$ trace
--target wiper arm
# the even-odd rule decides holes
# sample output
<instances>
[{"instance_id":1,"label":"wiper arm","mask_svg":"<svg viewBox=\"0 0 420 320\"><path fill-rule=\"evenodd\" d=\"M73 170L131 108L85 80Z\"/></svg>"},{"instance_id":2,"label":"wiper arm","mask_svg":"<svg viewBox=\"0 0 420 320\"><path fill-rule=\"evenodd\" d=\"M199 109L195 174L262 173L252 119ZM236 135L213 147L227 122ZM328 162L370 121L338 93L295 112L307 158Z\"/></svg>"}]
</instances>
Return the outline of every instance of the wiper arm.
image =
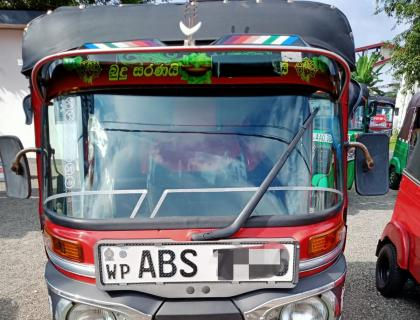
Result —
<instances>
[{"instance_id":1,"label":"wiper arm","mask_svg":"<svg viewBox=\"0 0 420 320\"><path fill-rule=\"evenodd\" d=\"M236 219L229 225L223 228L208 232L192 234L192 241L201 241L221 239L229 238L241 228L250 216L268 189L275 178L283 167L292 152L307 129L312 123L320 108L316 108L305 121L290 143L285 151L277 161L263 181L258 189L242 210Z\"/></svg>"}]
</instances>

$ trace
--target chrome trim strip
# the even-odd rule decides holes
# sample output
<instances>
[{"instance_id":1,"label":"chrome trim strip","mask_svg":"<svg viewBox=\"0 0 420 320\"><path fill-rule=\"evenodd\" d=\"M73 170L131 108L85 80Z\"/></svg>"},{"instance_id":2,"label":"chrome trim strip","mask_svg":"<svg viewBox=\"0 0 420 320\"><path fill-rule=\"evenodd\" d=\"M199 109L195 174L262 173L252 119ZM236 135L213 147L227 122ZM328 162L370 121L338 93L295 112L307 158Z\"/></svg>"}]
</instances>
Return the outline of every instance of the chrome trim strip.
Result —
<instances>
[{"instance_id":1,"label":"chrome trim strip","mask_svg":"<svg viewBox=\"0 0 420 320\"><path fill-rule=\"evenodd\" d=\"M406 177L407 175L407 179L408 178L414 183L417 185L420 185L420 181L417 179L410 173L405 169L404 168L403 173Z\"/></svg>"},{"instance_id":2,"label":"chrome trim strip","mask_svg":"<svg viewBox=\"0 0 420 320\"><path fill-rule=\"evenodd\" d=\"M134 218L141 206L147 194L147 189L146 192L141 193L141 195L132 212L130 216L130 218Z\"/></svg>"},{"instance_id":3,"label":"chrome trim strip","mask_svg":"<svg viewBox=\"0 0 420 320\"><path fill-rule=\"evenodd\" d=\"M323 266L336 259L341 254L344 247L345 240L344 242L344 236L338 245L338 246L331 251L324 255L316 258L305 260L300 261L299 266L299 270L300 272L309 271Z\"/></svg>"},{"instance_id":4,"label":"chrome trim strip","mask_svg":"<svg viewBox=\"0 0 420 320\"><path fill-rule=\"evenodd\" d=\"M44 200L44 206L48 202L55 199L63 198L71 196L75 196L94 195L113 195L118 194L116 195L127 194L143 194L147 193L147 189L129 189L125 190L114 190L92 191L79 191L63 193L56 194L48 197Z\"/></svg>"},{"instance_id":5,"label":"chrome trim strip","mask_svg":"<svg viewBox=\"0 0 420 320\"><path fill-rule=\"evenodd\" d=\"M121 313L131 318L129 320L152 320L153 316L148 314L145 314L140 311L134 309L121 304L114 303L110 302L104 302L96 300L84 298L80 295L75 295L61 290L55 287L47 280L46 281L47 285L50 290L57 295L65 299L69 300L73 302L84 304L92 306L109 310L115 312Z\"/></svg>"},{"instance_id":6,"label":"chrome trim strip","mask_svg":"<svg viewBox=\"0 0 420 320\"><path fill-rule=\"evenodd\" d=\"M142 204L148 192L148 189L129 189L125 190L93 191L83 191L71 192L56 194L46 198L44 201L44 206L48 202L55 199L64 198L74 196L78 196L101 195L112 195L139 194L141 195L130 215L130 218L134 218Z\"/></svg>"},{"instance_id":7,"label":"chrome trim strip","mask_svg":"<svg viewBox=\"0 0 420 320\"><path fill-rule=\"evenodd\" d=\"M165 189L150 216L150 218L154 218L159 210L164 201L169 193L197 193L206 192L210 193L227 192L246 192L257 191L259 187L237 187L235 188L197 188L173 189ZM330 192L338 194L343 199L343 193L338 190L330 188L317 187L299 186L282 186L280 187L271 187L267 190L272 191L279 191L283 190L292 191L317 191Z\"/></svg>"},{"instance_id":8,"label":"chrome trim strip","mask_svg":"<svg viewBox=\"0 0 420 320\"><path fill-rule=\"evenodd\" d=\"M50 260L53 264L69 272L82 276L95 279L95 267L94 265L78 263L67 260L63 258L62 258L54 253L48 248L46 248L47 253Z\"/></svg>"}]
</instances>

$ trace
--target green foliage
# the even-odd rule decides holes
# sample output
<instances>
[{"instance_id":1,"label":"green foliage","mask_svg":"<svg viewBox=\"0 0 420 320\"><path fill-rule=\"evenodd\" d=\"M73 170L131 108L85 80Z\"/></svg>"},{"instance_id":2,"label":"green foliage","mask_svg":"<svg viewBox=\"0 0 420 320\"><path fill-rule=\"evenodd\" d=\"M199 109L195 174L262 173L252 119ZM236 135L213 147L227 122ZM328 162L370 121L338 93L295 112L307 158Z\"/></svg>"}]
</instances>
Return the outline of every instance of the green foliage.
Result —
<instances>
[{"instance_id":1,"label":"green foliage","mask_svg":"<svg viewBox=\"0 0 420 320\"><path fill-rule=\"evenodd\" d=\"M57 7L64 6L92 5L105 5L112 4L110 5L123 4L132 4L148 2L144 0L0 0L0 9L8 9L31 10L40 10L44 11L57 8Z\"/></svg>"},{"instance_id":2,"label":"green foliage","mask_svg":"<svg viewBox=\"0 0 420 320\"><path fill-rule=\"evenodd\" d=\"M77 1L71 0L0 0L0 9L25 9L42 10L46 10L53 9L60 6L73 5L77 5Z\"/></svg>"},{"instance_id":3,"label":"green foliage","mask_svg":"<svg viewBox=\"0 0 420 320\"><path fill-rule=\"evenodd\" d=\"M405 79L405 86L404 90L412 90L416 82L420 82L420 0L377 0L378 8L378 12L385 12L388 16L396 18L397 24L401 24L407 26L407 30L403 32L394 38L393 43L395 46L391 61L395 71L395 76L399 79Z\"/></svg>"},{"instance_id":4,"label":"green foliage","mask_svg":"<svg viewBox=\"0 0 420 320\"><path fill-rule=\"evenodd\" d=\"M360 56L356 63L356 70L352 74L352 78L360 83L366 84L370 91L376 94L382 95L384 93L380 89L375 86L379 83L383 81L380 79L381 71L384 65L374 68L375 64L382 58L379 54L372 54L370 55L366 55Z\"/></svg>"}]
</instances>

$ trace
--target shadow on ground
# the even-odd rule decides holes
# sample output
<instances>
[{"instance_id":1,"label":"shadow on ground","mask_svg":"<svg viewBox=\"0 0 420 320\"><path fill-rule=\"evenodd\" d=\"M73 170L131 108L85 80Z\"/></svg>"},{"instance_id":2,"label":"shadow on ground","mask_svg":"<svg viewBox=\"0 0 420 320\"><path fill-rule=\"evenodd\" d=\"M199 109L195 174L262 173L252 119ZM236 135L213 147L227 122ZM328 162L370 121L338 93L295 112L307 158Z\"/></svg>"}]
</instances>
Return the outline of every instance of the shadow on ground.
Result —
<instances>
[{"instance_id":1,"label":"shadow on ground","mask_svg":"<svg viewBox=\"0 0 420 320\"><path fill-rule=\"evenodd\" d=\"M349 262L346 283L346 290L344 304L344 319L349 320L363 320L370 319L393 320L418 320L420 317L420 287L411 281L408 281L402 294L396 298L390 299L385 298L376 290L375 281L375 262Z\"/></svg>"},{"instance_id":2,"label":"shadow on ground","mask_svg":"<svg viewBox=\"0 0 420 320\"><path fill-rule=\"evenodd\" d=\"M7 299L0 298L0 319L17 320L18 308L18 303L15 301L11 299L5 298Z\"/></svg>"},{"instance_id":3,"label":"shadow on ground","mask_svg":"<svg viewBox=\"0 0 420 320\"><path fill-rule=\"evenodd\" d=\"M0 192L0 232L1 238L21 238L28 232L40 230L40 226L38 212L38 190L34 189L32 193L32 198L22 200L20 199L13 199L7 198L5 192Z\"/></svg>"},{"instance_id":4,"label":"shadow on ground","mask_svg":"<svg viewBox=\"0 0 420 320\"><path fill-rule=\"evenodd\" d=\"M360 196L355 192L354 188L348 192L349 205L350 203L348 214L351 215L357 215L363 211L370 210L380 211L387 210L393 210L395 202L397 195L397 191L389 190L388 194L381 196Z\"/></svg>"}]
</instances>

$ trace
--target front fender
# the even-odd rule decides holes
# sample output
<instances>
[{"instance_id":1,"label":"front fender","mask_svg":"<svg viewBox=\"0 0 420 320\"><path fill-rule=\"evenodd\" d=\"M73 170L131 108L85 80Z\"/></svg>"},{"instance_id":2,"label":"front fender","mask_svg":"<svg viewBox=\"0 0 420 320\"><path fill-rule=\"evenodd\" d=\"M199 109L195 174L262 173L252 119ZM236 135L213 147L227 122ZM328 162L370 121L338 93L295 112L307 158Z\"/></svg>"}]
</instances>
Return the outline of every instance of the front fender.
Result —
<instances>
[{"instance_id":1,"label":"front fender","mask_svg":"<svg viewBox=\"0 0 420 320\"><path fill-rule=\"evenodd\" d=\"M388 243L392 243L395 247L397 252L397 258L398 264L401 269L408 269L409 247L409 238L408 234L405 229L402 225L395 221L392 221L388 223L383 232L380 240L378 244L376 252L376 256L378 256L380 250L384 245Z\"/></svg>"},{"instance_id":2,"label":"front fender","mask_svg":"<svg viewBox=\"0 0 420 320\"><path fill-rule=\"evenodd\" d=\"M390 161L390 167L394 167L395 168L395 172L397 172L399 174L403 173L402 172L400 161L398 157L392 157Z\"/></svg>"}]
</instances>

